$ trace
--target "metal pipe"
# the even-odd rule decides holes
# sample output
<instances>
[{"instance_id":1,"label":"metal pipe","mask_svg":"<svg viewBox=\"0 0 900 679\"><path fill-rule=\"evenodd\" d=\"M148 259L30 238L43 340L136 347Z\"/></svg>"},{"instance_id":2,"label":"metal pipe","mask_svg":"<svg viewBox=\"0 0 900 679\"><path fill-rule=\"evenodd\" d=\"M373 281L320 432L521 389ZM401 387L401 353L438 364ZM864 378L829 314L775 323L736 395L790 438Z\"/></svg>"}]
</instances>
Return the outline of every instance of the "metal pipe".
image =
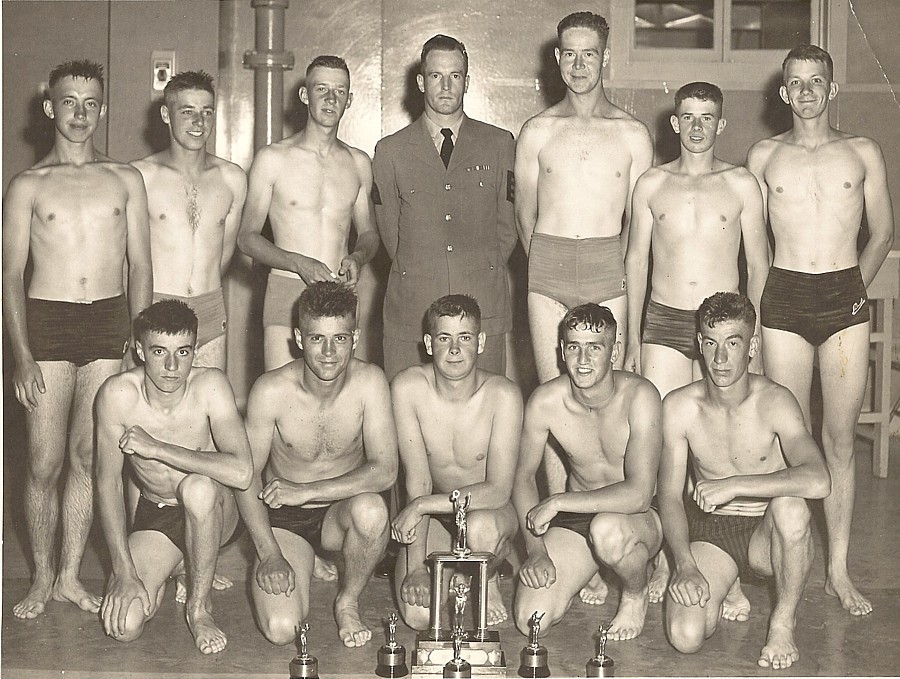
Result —
<instances>
[{"instance_id":1,"label":"metal pipe","mask_svg":"<svg viewBox=\"0 0 900 679\"><path fill-rule=\"evenodd\" d=\"M285 12L289 5L289 0L250 0L255 12L255 49L245 52L243 60L244 66L254 70L254 151L283 138L283 86L283 72L294 68L294 54L284 50L284 36Z\"/></svg>"}]
</instances>

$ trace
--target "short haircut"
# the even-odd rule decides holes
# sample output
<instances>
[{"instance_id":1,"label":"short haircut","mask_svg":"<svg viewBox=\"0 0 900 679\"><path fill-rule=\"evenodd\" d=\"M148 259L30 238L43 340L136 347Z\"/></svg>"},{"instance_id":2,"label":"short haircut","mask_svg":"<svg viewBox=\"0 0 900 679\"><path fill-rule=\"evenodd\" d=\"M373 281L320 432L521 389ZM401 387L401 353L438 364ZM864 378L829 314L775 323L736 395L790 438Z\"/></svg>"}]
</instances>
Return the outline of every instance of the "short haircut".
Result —
<instances>
[{"instance_id":1,"label":"short haircut","mask_svg":"<svg viewBox=\"0 0 900 679\"><path fill-rule=\"evenodd\" d=\"M211 94L215 97L215 93L212 76L206 72L202 71L185 71L177 74L172 77L167 84L164 91L165 102L168 106L170 103L179 92L190 90L198 90L207 92Z\"/></svg>"},{"instance_id":2,"label":"short haircut","mask_svg":"<svg viewBox=\"0 0 900 679\"><path fill-rule=\"evenodd\" d=\"M90 60L69 60L60 64L53 69L49 76L48 86L51 89L62 79L66 77L81 78L88 80L96 80L100 85L102 91L104 88L103 68L101 64Z\"/></svg>"},{"instance_id":3,"label":"short haircut","mask_svg":"<svg viewBox=\"0 0 900 679\"><path fill-rule=\"evenodd\" d=\"M783 81L786 74L786 70L789 62L793 60L798 60L818 62L824 65L826 68L829 81L833 81L833 76L834 70L832 57L827 51L818 46L806 44L802 44L795 47L789 51L784 60L782 65L783 75Z\"/></svg>"},{"instance_id":4,"label":"short haircut","mask_svg":"<svg viewBox=\"0 0 900 679\"><path fill-rule=\"evenodd\" d=\"M167 335L177 335L183 333L191 333L196 340L198 324L198 319L192 308L180 300L170 299L165 299L154 303L142 310L133 322L133 332L135 339L141 340L147 332L156 332Z\"/></svg>"},{"instance_id":5,"label":"short haircut","mask_svg":"<svg viewBox=\"0 0 900 679\"><path fill-rule=\"evenodd\" d=\"M718 292L704 299L698 310L701 333L704 325L712 328L719 323L734 321L745 323L752 333L755 329L757 316L756 311L750 299L745 295L733 292Z\"/></svg>"},{"instance_id":6,"label":"short haircut","mask_svg":"<svg viewBox=\"0 0 900 679\"><path fill-rule=\"evenodd\" d=\"M426 312L426 323L429 334L434 334L439 317L450 317L471 318L475 323L477 332L481 332L481 311L476 299L470 295L458 294L451 294L440 298L431 304Z\"/></svg>"},{"instance_id":7,"label":"short haircut","mask_svg":"<svg viewBox=\"0 0 900 679\"><path fill-rule=\"evenodd\" d=\"M603 16L586 11L571 13L562 19L557 26L557 37L560 42L564 31L573 28L585 28L595 31L599 37L604 49L607 44L610 27Z\"/></svg>"},{"instance_id":8,"label":"short haircut","mask_svg":"<svg viewBox=\"0 0 900 679\"><path fill-rule=\"evenodd\" d=\"M676 93L674 99L676 109L686 99L692 98L702 101L711 101L716 104L720 116L722 114L724 99L721 89L717 86L708 82L696 81L687 84L681 87Z\"/></svg>"},{"instance_id":9,"label":"short haircut","mask_svg":"<svg viewBox=\"0 0 900 679\"><path fill-rule=\"evenodd\" d=\"M420 58L420 73L424 75L427 55L434 51L458 51L463 55L465 73L468 73L468 55L464 44L460 41L452 37L442 34L437 34L426 41L422 48Z\"/></svg>"},{"instance_id":10,"label":"short haircut","mask_svg":"<svg viewBox=\"0 0 900 679\"><path fill-rule=\"evenodd\" d=\"M562 337L565 341L566 330L587 331L600 334L611 333L612 337L616 336L617 323L615 317L608 307L602 306L595 303L585 303L573 308L566 313L562 320Z\"/></svg>"},{"instance_id":11,"label":"short haircut","mask_svg":"<svg viewBox=\"0 0 900 679\"><path fill-rule=\"evenodd\" d=\"M346 62L342 57L331 55L319 55L314 58L307 67L306 72L306 78L308 79L312 70L318 67L342 70L346 73L349 80L350 76L349 68Z\"/></svg>"},{"instance_id":12,"label":"short haircut","mask_svg":"<svg viewBox=\"0 0 900 679\"><path fill-rule=\"evenodd\" d=\"M302 324L304 318L335 318L352 317L355 324L356 320L358 297L351 288L336 281L319 281L311 284L300 293L298 305L299 309L298 324Z\"/></svg>"}]
</instances>

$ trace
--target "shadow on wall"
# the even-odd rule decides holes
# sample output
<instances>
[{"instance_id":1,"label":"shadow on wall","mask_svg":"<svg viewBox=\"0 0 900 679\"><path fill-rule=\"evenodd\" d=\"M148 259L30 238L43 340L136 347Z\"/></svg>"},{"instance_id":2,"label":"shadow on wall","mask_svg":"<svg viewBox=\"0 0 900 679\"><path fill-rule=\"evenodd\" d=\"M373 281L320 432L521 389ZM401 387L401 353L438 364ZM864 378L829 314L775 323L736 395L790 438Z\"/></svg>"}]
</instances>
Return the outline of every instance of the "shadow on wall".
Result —
<instances>
[{"instance_id":1,"label":"shadow on wall","mask_svg":"<svg viewBox=\"0 0 900 679\"><path fill-rule=\"evenodd\" d=\"M284 111L284 137L286 138L293 135L305 128L308 118L308 109L306 105L301 102L299 95L300 88L306 85L305 74L301 79L296 82L294 87L288 90L289 101L288 101Z\"/></svg>"},{"instance_id":2,"label":"shadow on wall","mask_svg":"<svg viewBox=\"0 0 900 679\"><path fill-rule=\"evenodd\" d=\"M424 97L418 87L417 76L420 72L420 64L418 60L409 65L406 72L404 95L402 99L403 108L411 120L417 120L424 112Z\"/></svg>"},{"instance_id":3,"label":"shadow on wall","mask_svg":"<svg viewBox=\"0 0 900 679\"><path fill-rule=\"evenodd\" d=\"M23 132L23 138L27 145L33 149L32 165L46 156L52 149L54 138L54 129L51 119L48 118L43 110L43 102L45 97L40 94L35 94L28 105L28 122Z\"/></svg>"},{"instance_id":4,"label":"shadow on wall","mask_svg":"<svg viewBox=\"0 0 900 679\"><path fill-rule=\"evenodd\" d=\"M539 50L540 57L539 62L541 66L538 77L545 108L560 101L565 96L566 87L560 75L559 68L555 55L555 51L558 41L554 38L543 44Z\"/></svg>"},{"instance_id":5,"label":"shadow on wall","mask_svg":"<svg viewBox=\"0 0 900 679\"><path fill-rule=\"evenodd\" d=\"M145 114L145 127L143 135L143 140L151 149L150 155L163 151L169 146L169 134L168 129L161 117L160 108L164 103L164 99L160 97L151 101L147 107Z\"/></svg>"}]
</instances>

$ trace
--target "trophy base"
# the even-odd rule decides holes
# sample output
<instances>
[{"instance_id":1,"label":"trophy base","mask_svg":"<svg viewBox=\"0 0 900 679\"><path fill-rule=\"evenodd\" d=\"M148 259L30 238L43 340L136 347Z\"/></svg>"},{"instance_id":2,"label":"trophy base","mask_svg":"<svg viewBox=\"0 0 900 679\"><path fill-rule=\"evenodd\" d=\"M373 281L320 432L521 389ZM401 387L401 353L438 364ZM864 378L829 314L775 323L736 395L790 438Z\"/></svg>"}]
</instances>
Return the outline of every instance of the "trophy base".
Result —
<instances>
[{"instance_id":1,"label":"trophy base","mask_svg":"<svg viewBox=\"0 0 900 679\"><path fill-rule=\"evenodd\" d=\"M291 679L319 679L317 668L317 659L313 657L302 657L298 656L289 664L290 675Z\"/></svg>"},{"instance_id":2,"label":"trophy base","mask_svg":"<svg viewBox=\"0 0 900 679\"><path fill-rule=\"evenodd\" d=\"M586 677L615 677L615 665L613 660L608 655L601 658L595 657L590 659L587 663L586 668Z\"/></svg>"},{"instance_id":3,"label":"trophy base","mask_svg":"<svg viewBox=\"0 0 900 679\"><path fill-rule=\"evenodd\" d=\"M504 653L500 645L499 634L496 630L488 630L484 639L477 639L475 631L469 630L467 639L461 641L460 657L471 665L472 676L506 676L507 671ZM445 665L454 658L453 642L449 632L442 632L439 639L434 639L430 631L419 633L412 659L411 671L413 675L422 674L443 675Z\"/></svg>"}]
</instances>

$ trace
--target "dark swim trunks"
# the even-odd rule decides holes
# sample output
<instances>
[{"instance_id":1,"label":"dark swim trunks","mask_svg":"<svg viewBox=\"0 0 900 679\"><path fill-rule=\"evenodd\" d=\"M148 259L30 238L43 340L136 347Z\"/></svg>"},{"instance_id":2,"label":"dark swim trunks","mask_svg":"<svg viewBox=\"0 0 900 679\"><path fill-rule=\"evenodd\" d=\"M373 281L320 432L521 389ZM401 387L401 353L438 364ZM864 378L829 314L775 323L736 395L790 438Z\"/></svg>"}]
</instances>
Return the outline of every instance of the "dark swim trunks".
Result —
<instances>
[{"instance_id":1,"label":"dark swim trunks","mask_svg":"<svg viewBox=\"0 0 900 679\"><path fill-rule=\"evenodd\" d=\"M590 542L590 524L597 514L589 513L576 513L563 511L557 513L549 523L549 528L556 527L568 530L576 533L582 536Z\"/></svg>"},{"instance_id":2,"label":"dark swim trunks","mask_svg":"<svg viewBox=\"0 0 900 679\"><path fill-rule=\"evenodd\" d=\"M746 516L720 515L704 512L690 499L685 498L685 505L688 522L689 542L707 542L721 549L729 555L738 567L738 575L743 579L758 579L760 576L754 572L749 563L749 548L752 535L763 519L763 516Z\"/></svg>"},{"instance_id":3,"label":"dark swim trunks","mask_svg":"<svg viewBox=\"0 0 900 679\"><path fill-rule=\"evenodd\" d=\"M643 344L654 344L668 347L677 350L690 360L700 360L697 335L696 311L674 308L659 303L651 299L648 304L642 340Z\"/></svg>"},{"instance_id":4,"label":"dark swim trunks","mask_svg":"<svg viewBox=\"0 0 900 679\"><path fill-rule=\"evenodd\" d=\"M293 533L307 541L316 553L321 553L323 549L322 544L322 527L327 513L332 505L325 505L321 507L289 506L283 506L277 509L268 508L270 524L272 528L280 528Z\"/></svg>"},{"instance_id":5,"label":"dark swim trunks","mask_svg":"<svg viewBox=\"0 0 900 679\"><path fill-rule=\"evenodd\" d=\"M870 315L866 290L858 267L831 272L814 274L793 271L771 267L761 300L761 323L763 327L791 332L802 337L813 346L818 347L834 334L846 328L869 321Z\"/></svg>"},{"instance_id":6,"label":"dark swim trunks","mask_svg":"<svg viewBox=\"0 0 900 679\"><path fill-rule=\"evenodd\" d=\"M169 505L152 501L140 494L130 534L141 531L156 531L168 538L183 554L187 554L185 531L185 517L183 507L179 505ZM237 540L242 535L244 526L240 518L232 534L222 547L228 546Z\"/></svg>"},{"instance_id":7,"label":"dark swim trunks","mask_svg":"<svg viewBox=\"0 0 900 679\"><path fill-rule=\"evenodd\" d=\"M26 298L26 312L29 346L35 361L66 361L80 367L99 359L121 360L127 348L130 336L130 318L125 295L82 304L64 301Z\"/></svg>"}]
</instances>

